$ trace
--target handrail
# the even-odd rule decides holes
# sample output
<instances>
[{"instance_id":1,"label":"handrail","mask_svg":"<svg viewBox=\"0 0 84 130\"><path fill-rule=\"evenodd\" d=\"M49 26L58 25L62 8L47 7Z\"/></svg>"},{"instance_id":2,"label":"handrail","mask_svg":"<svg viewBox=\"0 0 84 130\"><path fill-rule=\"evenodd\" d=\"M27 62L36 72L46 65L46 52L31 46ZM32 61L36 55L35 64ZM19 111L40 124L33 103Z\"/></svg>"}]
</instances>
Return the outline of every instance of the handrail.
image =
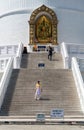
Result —
<instances>
[{"instance_id":1,"label":"handrail","mask_svg":"<svg viewBox=\"0 0 84 130\"><path fill-rule=\"evenodd\" d=\"M65 43L63 43L65 42L61 43L61 52L64 64L64 68L67 69L69 68L69 57L67 49Z\"/></svg>"},{"instance_id":2,"label":"handrail","mask_svg":"<svg viewBox=\"0 0 84 130\"><path fill-rule=\"evenodd\" d=\"M23 49L23 45L24 44L20 43L18 48L16 56L14 58L14 63L15 61L14 65L15 64L14 68L20 68L21 61Z\"/></svg>"},{"instance_id":3,"label":"handrail","mask_svg":"<svg viewBox=\"0 0 84 130\"><path fill-rule=\"evenodd\" d=\"M76 58L80 57L83 58L84 56L84 45L82 44L66 43L63 42L61 48L62 46L62 55L65 67L66 68L71 68L71 63L72 57L78 57ZM68 55L68 56L67 57L67 55Z\"/></svg>"},{"instance_id":4,"label":"handrail","mask_svg":"<svg viewBox=\"0 0 84 130\"><path fill-rule=\"evenodd\" d=\"M84 113L84 84L82 76L80 71L79 66L77 62L77 60L74 56L72 59L72 70L75 82L77 89L80 101L81 107Z\"/></svg>"},{"instance_id":5,"label":"handrail","mask_svg":"<svg viewBox=\"0 0 84 130\"><path fill-rule=\"evenodd\" d=\"M14 65L13 65L14 68L20 68L21 58L22 57L23 45L22 43L19 43L19 45L16 44L13 44L13 45L0 45L0 53L1 55L0 56L2 58L3 57L4 58L4 57L13 57L14 58L14 62L13 62ZM9 47L10 47L10 48ZM9 48L9 49L8 49Z\"/></svg>"},{"instance_id":6,"label":"handrail","mask_svg":"<svg viewBox=\"0 0 84 130\"><path fill-rule=\"evenodd\" d=\"M77 58L77 61L79 65L80 71L84 71L84 58Z\"/></svg>"},{"instance_id":7,"label":"handrail","mask_svg":"<svg viewBox=\"0 0 84 130\"><path fill-rule=\"evenodd\" d=\"M17 57L21 55L23 50L23 44L21 42L18 47L17 53L16 56Z\"/></svg>"},{"instance_id":8,"label":"handrail","mask_svg":"<svg viewBox=\"0 0 84 130\"><path fill-rule=\"evenodd\" d=\"M13 66L13 58L9 58L8 62L3 74L0 84L0 108L1 108L5 94L7 88L10 78L12 72Z\"/></svg>"},{"instance_id":9,"label":"handrail","mask_svg":"<svg viewBox=\"0 0 84 130\"><path fill-rule=\"evenodd\" d=\"M4 57L0 58L0 72L3 72L4 71L6 66L9 59L8 57Z\"/></svg>"},{"instance_id":10,"label":"handrail","mask_svg":"<svg viewBox=\"0 0 84 130\"><path fill-rule=\"evenodd\" d=\"M66 45L64 42L61 44L62 50L63 48L64 55L65 57L69 57Z\"/></svg>"}]
</instances>

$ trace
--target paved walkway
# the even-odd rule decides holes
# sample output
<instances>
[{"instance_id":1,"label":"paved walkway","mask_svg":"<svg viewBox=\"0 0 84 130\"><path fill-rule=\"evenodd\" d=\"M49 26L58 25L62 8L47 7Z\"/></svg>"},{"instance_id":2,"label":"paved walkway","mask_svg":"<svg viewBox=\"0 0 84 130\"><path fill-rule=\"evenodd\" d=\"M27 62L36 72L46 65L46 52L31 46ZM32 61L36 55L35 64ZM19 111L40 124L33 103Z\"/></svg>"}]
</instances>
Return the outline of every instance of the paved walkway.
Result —
<instances>
[{"instance_id":1,"label":"paved walkway","mask_svg":"<svg viewBox=\"0 0 84 130\"><path fill-rule=\"evenodd\" d=\"M72 125L0 125L0 130L83 130L84 128L84 126Z\"/></svg>"}]
</instances>

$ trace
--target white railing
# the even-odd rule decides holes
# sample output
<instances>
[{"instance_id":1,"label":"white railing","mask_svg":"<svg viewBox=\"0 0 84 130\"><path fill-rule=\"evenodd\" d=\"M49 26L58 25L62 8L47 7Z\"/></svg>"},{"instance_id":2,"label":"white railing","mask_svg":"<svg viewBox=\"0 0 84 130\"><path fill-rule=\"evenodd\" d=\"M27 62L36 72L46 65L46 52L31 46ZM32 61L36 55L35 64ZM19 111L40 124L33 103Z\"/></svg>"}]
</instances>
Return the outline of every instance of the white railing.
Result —
<instances>
[{"instance_id":1,"label":"white railing","mask_svg":"<svg viewBox=\"0 0 84 130\"><path fill-rule=\"evenodd\" d=\"M61 49L62 59L63 57L64 68L67 69L69 68L69 57L65 43L63 42L60 47Z\"/></svg>"},{"instance_id":2,"label":"white railing","mask_svg":"<svg viewBox=\"0 0 84 130\"><path fill-rule=\"evenodd\" d=\"M10 58L5 57L7 58L0 58L0 72L4 72L6 65L7 67L7 63L9 59Z\"/></svg>"},{"instance_id":3,"label":"white railing","mask_svg":"<svg viewBox=\"0 0 84 130\"><path fill-rule=\"evenodd\" d=\"M19 70L20 67L22 55L23 49L23 44L19 44L16 56L14 58L14 68L18 68Z\"/></svg>"},{"instance_id":4,"label":"white railing","mask_svg":"<svg viewBox=\"0 0 84 130\"><path fill-rule=\"evenodd\" d=\"M78 94L80 101L81 107L84 113L84 84L82 76L80 71L79 66L77 62L77 60L74 56L72 59L72 70L75 82L77 88Z\"/></svg>"},{"instance_id":5,"label":"white railing","mask_svg":"<svg viewBox=\"0 0 84 130\"><path fill-rule=\"evenodd\" d=\"M68 43L62 43L65 47L66 45L66 48L68 55L67 59L68 63L68 67L71 68L71 63L72 57L80 58L84 58L84 45L82 44Z\"/></svg>"},{"instance_id":6,"label":"white railing","mask_svg":"<svg viewBox=\"0 0 84 130\"><path fill-rule=\"evenodd\" d=\"M7 88L10 78L12 72L13 66L13 58L9 58L9 59L6 66L1 80L0 85L0 108L1 108L5 94L5 93L7 89Z\"/></svg>"},{"instance_id":7,"label":"white railing","mask_svg":"<svg viewBox=\"0 0 84 130\"><path fill-rule=\"evenodd\" d=\"M79 65L80 71L84 71L84 59L80 58L82 59L77 58L77 61Z\"/></svg>"},{"instance_id":8,"label":"white railing","mask_svg":"<svg viewBox=\"0 0 84 130\"><path fill-rule=\"evenodd\" d=\"M69 43L66 44L68 51L69 52L67 53L72 54L76 56L80 56L84 55L84 45L82 44Z\"/></svg>"},{"instance_id":9,"label":"white railing","mask_svg":"<svg viewBox=\"0 0 84 130\"><path fill-rule=\"evenodd\" d=\"M17 53L18 45L15 44L13 45L8 44L10 45L1 45L0 43L0 56L4 56L9 55L10 56L11 55L15 55Z\"/></svg>"},{"instance_id":10,"label":"white railing","mask_svg":"<svg viewBox=\"0 0 84 130\"><path fill-rule=\"evenodd\" d=\"M20 68L21 58L22 57L23 45L21 42L19 45L13 44L15 45L0 45L0 55L1 59L3 57L13 57L14 58L13 65L14 68Z\"/></svg>"}]
</instances>

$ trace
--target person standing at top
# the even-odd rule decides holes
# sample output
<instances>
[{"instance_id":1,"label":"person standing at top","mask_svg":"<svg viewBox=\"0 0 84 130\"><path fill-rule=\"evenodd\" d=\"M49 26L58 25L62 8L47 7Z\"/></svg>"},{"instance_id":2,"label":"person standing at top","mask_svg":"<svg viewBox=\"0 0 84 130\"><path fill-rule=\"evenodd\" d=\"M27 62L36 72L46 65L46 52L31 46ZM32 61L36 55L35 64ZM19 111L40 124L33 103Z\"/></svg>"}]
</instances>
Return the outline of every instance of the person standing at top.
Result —
<instances>
[{"instance_id":1,"label":"person standing at top","mask_svg":"<svg viewBox=\"0 0 84 130\"><path fill-rule=\"evenodd\" d=\"M35 52L36 51L39 50L36 48L38 48L36 44L35 44L33 48Z\"/></svg>"},{"instance_id":2,"label":"person standing at top","mask_svg":"<svg viewBox=\"0 0 84 130\"><path fill-rule=\"evenodd\" d=\"M35 95L35 100L40 100L41 96L41 92L42 90L41 86L40 81L37 81L36 86L35 90L36 88Z\"/></svg>"},{"instance_id":3,"label":"person standing at top","mask_svg":"<svg viewBox=\"0 0 84 130\"><path fill-rule=\"evenodd\" d=\"M53 50L51 46L49 46L48 51L48 58L51 62L52 58Z\"/></svg>"}]
</instances>

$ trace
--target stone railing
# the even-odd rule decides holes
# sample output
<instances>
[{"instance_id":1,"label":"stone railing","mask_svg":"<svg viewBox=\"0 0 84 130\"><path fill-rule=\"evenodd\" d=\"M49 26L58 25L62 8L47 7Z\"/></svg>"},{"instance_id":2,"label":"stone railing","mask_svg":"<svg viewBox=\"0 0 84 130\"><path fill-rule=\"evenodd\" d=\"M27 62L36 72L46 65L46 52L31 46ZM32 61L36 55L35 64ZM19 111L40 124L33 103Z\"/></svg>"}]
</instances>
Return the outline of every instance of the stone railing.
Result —
<instances>
[{"instance_id":1,"label":"stone railing","mask_svg":"<svg viewBox=\"0 0 84 130\"><path fill-rule=\"evenodd\" d=\"M14 68L20 68L21 56L22 58L23 44L21 43L17 45L16 44L12 45L0 45L0 58L5 57L13 57L14 58L13 65Z\"/></svg>"},{"instance_id":2,"label":"stone railing","mask_svg":"<svg viewBox=\"0 0 84 130\"><path fill-rule=\"evenodd\" d=\"M80 70L83 71L84 71L84 59L80 58L82 59L78 58L77 57L77 61L79 65Z\"/></svg>"},{"instance_id":3,"label":"stone railing","mask_svg":"<svg viewBox=\"0 0 84 130\"><path fill-rule=\"evenodd\" d=\"M65 66L65 68L71 68L71 63L72 57L80 58L84 58L84 45L83 44L79 44L65 43L64 42L61 44L62 52L61 50L63 59ZM67 53L66 58L64 52L66 52ZM68 63L67 64L67 62L68 62Z\"/></svg>"},{"instance_id":4,"label":"stone railing","mask_svg":"<svg viewBox=\"0 0 84 130\"><path fill-rule=\"evenodd\" d=\"M23 49L23 44L19 44L17 52L15 56L14 57L14 68L18 68L19 70L20 67L22 55Z\"/></svg>"},{"instance_id":5,"label":"stone railing","mask_svg":"<svg viewBox=\"0 0 84 130\"><path fill-rule=\"evenodd\" d=\"M0 108L1 108L5 94L7 88L10 78L12 72L13 66L13 58L9 58L7 62L6 60L7 63L4 70L3 75L0 82Z\"/></svg>"},{"instance_id":6,"label":"stone railing","mask_svg":"<svg viewBox=\"0 0 84 130\"><path fill-rule=\"evenodd\" d=\"M15 45L1 45L0 43L0 56L4 56L9 55L10 56L11 55L15 55L17 53L18 45L14 44Z\"/></svg>"},{"instance_id":7,"label":"stone railing","mask_svg":"<svg viewBox=\"0 0 84 130\"><path fill-rule=\"evenodd\" d=\"M62 59L63 57L64 68L67 69L69 68L69 57L65 43L63 42L60 47L61 49Z\"/></svg>"},{"instance_id":8,"label":"stone railing","mask_svg":"<svg viewBox=\"0 0 84 130\"><path fill-rule=\"evenodd\" d=\"M71 57L72 55L77 57L78 55L79 57L82 56L80 57L84 56L84 45L82 44L73 44L75 43L71 44L73 43L68 43L67 45L66 43L67 49L69 54L72 54Z\"/></svg>"},{"instance_id":9,"label":"stone railing","mask_svg":"<svg viewBox=\"0 0 84 130\"><path fill-rule=\"evenodd\" d=\"M4 72L5 68L7 65L9 58L5 57L7 58L3 57L5 58L0 58L0 72Z\"/></svg>"},{"instance_id":10,"label":"stone railing","mask_svg":"<svg viewBox=\"0 0 84 130\"><path fill-rule=\"evenodd\" d=\"M84 113L84 83L80 70L77 60L74 56L72 59L72 70L75 82L77 88L78 94L80 101L81 107Z\"/></svg>"}]
</instances>

